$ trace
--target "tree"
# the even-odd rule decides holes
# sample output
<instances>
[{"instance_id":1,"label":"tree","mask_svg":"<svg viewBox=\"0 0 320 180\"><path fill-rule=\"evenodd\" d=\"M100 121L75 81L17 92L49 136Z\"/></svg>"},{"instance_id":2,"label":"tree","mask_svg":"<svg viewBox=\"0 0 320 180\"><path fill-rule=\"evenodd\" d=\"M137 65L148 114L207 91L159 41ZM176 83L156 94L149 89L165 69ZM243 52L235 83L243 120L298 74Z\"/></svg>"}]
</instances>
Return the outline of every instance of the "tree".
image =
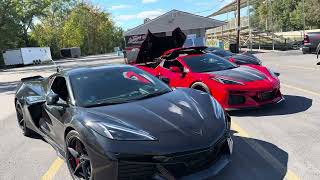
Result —
<instances>
[{"instance_id":1,"label":"tree","mask_svg":"<svg viewBox=\"0 0 320 180\"><path fill-rule=\"evenodd\" d=\"M22 26L22 39L24 40L25 46L29 46L29 38L28 33L30 29L34 24L35 17L36 18L40 18L46 15L45 13L45 9L51 5L52 1L53 0L11 0L16 3L16 7L18 15L18 17Z\"/></svg>"},{"instance_id":2,"label":"tree","mask_svg":"<svg viewBox=\"0 0 320 180\"><path fill-rule=\"evenodd\" d=\"M84 54L95 54L111 52L116 43L118 47L120 44L119 40L120 32L122 38L122 31L115 27L108 13L104 12L97 8L89 4L81 3L73 9L69 17L66 21L63 28L63 45L67 47L77 46L82 48L81 49Z\"/></svg>"},{"instance_id":3,"label":"tree","mask_svg":"<svg viewBox=\"0 0 320 180\"><path fill-rule=\"evenodd\" d=\"M14 48L20 45L21 43L21 39L19 38L19 34L21 34L21 27L18 20L17 19L18 15L15 8L16 6L15 2L14 2L10 0L0 0L0 66L2 66L3 65L2 54L3 51L10 48Z\"/></svg>"},{"instance_id":4,"label":"tree","mask_svg":"<svg viewBox=\"0 0 320 180\"><path fill-rule=\"evenodd\" d=\"M305 0L305 6L306 18L306 22L307 26L316 28L320 28L320 0Z\"/></svg>"},{"instance_id":5,"label":"tree","mask_svg":"<svg viewBox=\"0 0 320 180\"><path fill-rule=\"evenodd\" d=\"M53 58L60 58L60 49L62 46L63 27L65 22L68 18L70 13L75 6L77 1L75 0L54 0L44 11L46 15L41 17L40 19L39 19L41 23L38 24L33 27L31 34L31 39L35 41L41 46L49 46L51 49L51 51Z\"/></svg>"}]
</instances>

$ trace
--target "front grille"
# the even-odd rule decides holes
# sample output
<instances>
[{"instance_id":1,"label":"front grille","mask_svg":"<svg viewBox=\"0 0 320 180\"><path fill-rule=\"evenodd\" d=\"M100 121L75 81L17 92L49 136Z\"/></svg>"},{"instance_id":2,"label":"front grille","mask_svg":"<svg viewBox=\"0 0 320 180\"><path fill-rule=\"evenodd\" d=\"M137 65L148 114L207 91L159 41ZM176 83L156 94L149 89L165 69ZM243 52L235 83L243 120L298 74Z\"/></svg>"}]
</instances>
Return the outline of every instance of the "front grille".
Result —
<instances>
[{"instance_id":1,"label":"front grille","mask_svg":"<svg viewBox=\"0 0 320 180\"><path fill-rule=\"evenodd\" d=\"M157 165L160 165L170 172L173 176L177 178L195 173L208 168L220 158L222 154L226 153L228 150L227 140L224 138L213 146L209 148L201 150L189 152L179 153L169 155L165 156L168 158L162 162L155 160L151 160L147 162L140 162L141 157L135 160L131 158L130 161L123 161L119 160L118 171L118 180L124 180L151 179L158 172Z\"/></svg>"},{"instance_id":2,"label":"front grille","mask_svg":"<svg viewBox=\"0 0 320 180\"><path fill-rule=\"evenodd\" d=\"M255 101L260 102L262 102L274 99L276 97L277 97L279 91L277 90L272 90L274 91L263 92L259 93L255 96L252 97Z\"/></svg>"},{"instance_id":3,"label":"front grille","mask_svg":"<svg viewBox=\"0 0 320 180\"><path fill-rule=\"evenodd\" d=\"M245 102L245 97L241 95L235 95L231 94L229 95L229 99L228 101L229 105L237 105L244 104Z\"/></svg>"},{"instance_id":4,"label":"front grille","mask_svg":"<svg viewBox=\"0 0 320 180\"><path fill-rule=\"evenodd\" d=\"M156 172L156 164L145 164L141 163L131 162L121 161L121 159L118 163L118 179L121 180L148 180L152 179L152 178Z\"/></svg>"}]
</instances>

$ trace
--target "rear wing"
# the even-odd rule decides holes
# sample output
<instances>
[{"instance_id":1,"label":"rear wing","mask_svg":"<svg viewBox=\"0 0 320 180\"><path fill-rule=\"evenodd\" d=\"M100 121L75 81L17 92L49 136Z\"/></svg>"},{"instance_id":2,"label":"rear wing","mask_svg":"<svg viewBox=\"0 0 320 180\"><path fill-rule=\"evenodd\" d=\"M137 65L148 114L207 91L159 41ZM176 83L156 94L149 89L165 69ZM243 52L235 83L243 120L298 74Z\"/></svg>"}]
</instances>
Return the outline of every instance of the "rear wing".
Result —
<instances>
[{"instance_id":1,"label":"rear wing","mask_svg":"<svg viewBox=\"0 0 320 180\"><path fill-rule=\"evenodd\" d=\"M21 80L22 82L31 81L41 81L45 78L41 76L32 76L30 77L22 78Z\"/></svg>"},{"instance_id":2,"label":"rear wing","mask_svg":"<svg viewBox=\"0 0 320 180\"><path fill-rule=\"evenodd\" d=\"M205 46L197 46L199 47L195 47L179 48L170 50L165 52L163 56L160 57L163 59L168 59L166 60L174 59L178 57L183 54L192 55L198 54L202 54L206 53L205 50L206 49L208 48Z\"/></svg>"}]
</instances>

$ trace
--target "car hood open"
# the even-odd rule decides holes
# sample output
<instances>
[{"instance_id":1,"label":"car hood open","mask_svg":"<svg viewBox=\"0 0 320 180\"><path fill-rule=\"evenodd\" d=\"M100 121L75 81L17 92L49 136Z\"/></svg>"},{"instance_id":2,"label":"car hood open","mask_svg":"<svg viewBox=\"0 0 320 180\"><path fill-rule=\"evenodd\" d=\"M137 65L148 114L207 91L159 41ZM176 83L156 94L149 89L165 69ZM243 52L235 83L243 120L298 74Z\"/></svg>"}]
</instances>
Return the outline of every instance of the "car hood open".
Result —
<instances>
[{"instance_id":1,"label":"car hood open","mask_svg":"<svg viewBox=\"0 0 320 180\"><path fill-rule=\"evenodd\" d=\"M183 46L186 39L186 35L182 32L180 28L176 28L172 33L172 36L158 37L149 31L144 41L141 45L136 61L137 64L151 62L155 61L155 58L157 58L161 56L165 51L176 48L179 48Z\"/></svg>"}]
</instances>

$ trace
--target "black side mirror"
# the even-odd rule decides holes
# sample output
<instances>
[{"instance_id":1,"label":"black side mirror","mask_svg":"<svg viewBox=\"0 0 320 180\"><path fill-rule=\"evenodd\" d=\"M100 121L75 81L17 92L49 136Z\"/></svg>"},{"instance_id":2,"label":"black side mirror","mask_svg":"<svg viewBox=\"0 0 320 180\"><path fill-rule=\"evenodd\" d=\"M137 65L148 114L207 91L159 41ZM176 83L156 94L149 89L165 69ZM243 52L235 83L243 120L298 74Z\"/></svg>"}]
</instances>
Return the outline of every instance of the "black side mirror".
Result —
<instances>
[{"instance_id":1,"label":"black side mirror","mask_svg":"<svg viewBox=\"0 0 320 180\"><path fill-rule=\"evenodd\" d=\"M59 98L59 96L58 95L54 93L51 93L46 96L46 101L47 105L54 105L58 102Z\"/></svg>"},{"instance_id":2,"label":"black side mirror","mask_svg":"<svg viewBox=\"0 0 320 180\"><path fill-rule=\"evenodd\" d=\"M280 76L280 73L276 72L273 73L278 77Z\"/></svg>"},{"instance_id":3,"label":"black side mirror","mask_svg":"<svg viewBox=\"0 0 320 180\"><path fill-rule=\"evenodd\" d=\"M163 77L159 77L159 79L168 85L169 85L170 81L169 78Z\"/></svg>"}]
</instances>

